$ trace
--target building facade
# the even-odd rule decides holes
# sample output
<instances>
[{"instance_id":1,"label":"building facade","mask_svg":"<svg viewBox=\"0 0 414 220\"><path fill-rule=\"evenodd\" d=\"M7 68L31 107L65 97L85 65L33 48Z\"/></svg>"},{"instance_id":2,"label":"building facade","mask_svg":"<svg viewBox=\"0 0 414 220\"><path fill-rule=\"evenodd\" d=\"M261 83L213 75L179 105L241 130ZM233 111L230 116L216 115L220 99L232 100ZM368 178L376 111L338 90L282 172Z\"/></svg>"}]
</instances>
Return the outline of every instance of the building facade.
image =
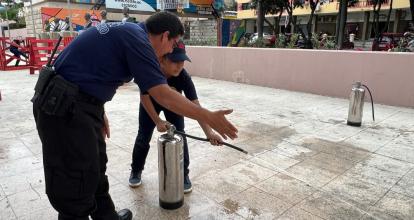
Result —
<instances>
[{"instance_id":1,"label":"building facade","mask_svg":"<svg viewBox=\"0 0 414 220\"><path fill-rule=\"evenodd\" d=\"M374 16L373 15L373 7L369 0L360 0L348 9L347 28L346 32L351 32L356 34L357 39L363 40L367 40L373 37L372 25ZM335 35L337 17L339 10L339 0L325 0L319 5L315 11L315 19L313 23L312 31L316 33L326 33L329 35ZM409 0L395 0L393 1L389 32L403 32L407 29L409 21L411 20L410 5ZM246 20L246 33L252 33L256 32L256 21L257 17L256 10L251 8L251 0L237 0L237 5L238 19ZM305 4L304 8L294 8L293 15L296 23L299 27L307 24L311 10L309 4ZM386 25L387 14L390 7L390 1L388 0L381 6L380 19L380 28ZM286 25L288 22L287 12L284 12L280 21L280 31L285 32L291 32L291 30L286 30ZM276 15L269 14L265 17L270 23L274 24ZM265 23L264 32L270 32L269 24Z\"/></svg>"}]
</instances>

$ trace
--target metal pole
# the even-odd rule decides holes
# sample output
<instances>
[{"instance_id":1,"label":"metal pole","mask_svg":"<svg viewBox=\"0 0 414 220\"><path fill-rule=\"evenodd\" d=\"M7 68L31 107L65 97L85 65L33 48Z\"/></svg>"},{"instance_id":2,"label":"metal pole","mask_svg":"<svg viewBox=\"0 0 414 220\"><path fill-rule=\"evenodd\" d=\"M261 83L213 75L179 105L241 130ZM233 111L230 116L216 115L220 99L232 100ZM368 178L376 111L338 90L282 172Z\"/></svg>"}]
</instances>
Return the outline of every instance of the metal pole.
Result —
<instances>
[{"instance_id":1,"label":"metal pole","mask_svg":"<svg viewBox=\"0 0 414 220\"><path fill-rule=\"evenodd\" d=\"M6 12L5 10L7 23L8 28L8 32L9 38L11 38L10 31L9 20L8 18L8 14L7 10L8 12L7 5L5 5Z\"/></svg>"},{"instance_id":2,"label":"metal pole","mask_svg":"<svg viewBox=\"0 0 414 220\"><path fill-rule=\"evenodd\" d=\"M69 11L69 31L72 31L73 30L72 25L72 19L71 21L72 17L72 12L70 2L70 0L67 0L67 7Z\"/></svg>"},{"instance_id":3,"label":"metal pole","mask_svg":"<svg viewBox=\"0 0 414 220\"><path fill-rule=\"evenodd\" d=\"M34 18L33 11L32 0L30 0L30 7L32 20L33 30L33 34L35 38L37 34L36 35L36 30Z\"/></svg>"}]
</instances>

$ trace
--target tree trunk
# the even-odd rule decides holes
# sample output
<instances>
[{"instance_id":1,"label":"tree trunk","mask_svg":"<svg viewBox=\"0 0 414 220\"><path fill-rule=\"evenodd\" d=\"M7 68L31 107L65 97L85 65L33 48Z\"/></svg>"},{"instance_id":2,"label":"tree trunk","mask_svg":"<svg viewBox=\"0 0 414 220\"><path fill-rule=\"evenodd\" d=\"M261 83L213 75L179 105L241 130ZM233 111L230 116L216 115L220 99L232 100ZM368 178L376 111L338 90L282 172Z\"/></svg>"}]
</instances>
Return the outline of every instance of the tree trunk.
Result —
<instances>
[{"instance_id":1,"label":"tree trunk","mask_svg":"<svg viewBox=\"0 0 414 220\"><path fill-rule=\"evenodd\" d=\"M257 9L256 8L258 17L257 20L257 28L258 38L259 40L263 39L263 30L264 22L265 18L263 9L262 4L262 0L258 0Z\"/></svg>"},{"instance_id":2,"label":"tree trunk","mask_svg":"<svg viewBox=\"0 0 414 220\"><path fill-rule=\"evenodd\" d=\"M340 22L341 20L342 8L340 4L337 16L336 24L335 37L335 41L337 42L339 41L338 37L339 39Z\"/></svg>"},{"instance_id":3,"label":"tree trunk","mask_svg":"<svg viewBox=\"0 0 414 220\"><path fill-rule=\"evenodd\" d=\"M311 43L312 33L312 25L314 14L314 10L312 10L311 13L307 26L307 36L304 36L305 42L305 48L308 49L313 49L312 42Z\"/></svg>"},{"instance_id":4,"label":"tree trunk","mask_svg":"<svg viewBox=\"0 0 414 220\"><path fill-rule=\"evenodd\" d=\"M410 0L410 4L411 16L412 16L411 20L414 26L414 0Z\"/></svg>"},{"instance_id":5,"label":"tree trunk","mask_svg":"<svg viewBox=\"0 0 414 220\"><path fill-rule=\"evenodd\" d=\"M386 25L383 30L381 34L382 36L382 33L390 31L389 30L390 22L391 14L393 7L392 9L393 0L391 0L390 3L389 11L388 12ZM394 22L395 24L395 21Z\"/></svg>"},{"instance_id":6,"label":"tree trunk","mask_svg":"<svg viewBox=\"0 0 414 220\"><path fill-rule=\"evenodd\" d=\"M274 17L274 23L273 30L273 34L276 35L279 33L279 24L280 22L279 17Z\"/></svg>"},{"instance_id":7,"label":"tree trunk","mask_svg":"<svg viewBox=\"0 0 414 220\"><path fill-rule=\"evenodd\" d=\"M341 9L340 20L339 25L337 46L339 49L343 49L343 45L345 36L345 30L347 18L347 12L348 0L341 0L340 5Z\"/></svg>"},{"instance_id":8,"label":"tree trunk","mask_svg":"<svg viewBox=\"0 0 414 220\"><path fill-rule=\"evenodd\" d=\"M291 23L292 29L292 33L296 33L296 32L297 28L296 30L297 23L296 25L297 21L297 16L293 16L292 21L292 25Z\"/></svg>"},{"instance_id":9,"label":"tree trunk","mask_svg":"<svg viewBox=\"0 0 414 220\"><path fill-rule=\"evenodd\" d=\"M286 28L288 27L292 30L294 30L294 28L290 26L294 25L293 22L293 6L291 4L293 3L288 3L286 6L286 10L288 14L288 23L286 27Z\"/></svg>"},{"instance_id":10,"label":"tree trunk","mask_svg":"<svg viewBox=\"0 0 414 220\"><path fill-rule=\"evenodd\" d=\"M283 8L282 8L277 19L277 24L275 20L275 28L277 28L277 33L275 34L279 34L280 32L280 23L283 12Z\"/></svg>"},{"instance_id":11,"label":"tree trunk","mask_svg":"<svg viewBox=\"0 0 414 220\"><path fill-rule=\"evenodd\" d=\"M380 33L379 26L380 12L382 3L378 0L379 1L375 1L373 5L373 11L374 15L373 24L374 27L373 27L375 35L374 41L373 44L373 50L378 52L379 48Z\"/></svg>"},{"instance_id":12,"label":"tree trunk","mask_svg":"<svg viewBox=\"0 0 414 220\"><path fill-rule=\"evenodd\" d=\"M289 18L287 26L290 30L294 30L294 22L293 13L291 12L289 13L288 14L288 20Z\"/></svg>"},{"instance_id":13,"label":"tree trunk","mask_svg":"<svg viewBox=\"0 0 414 220\"><path fill-rule=\"evenodd\" d=\"M269 27L271 32L274 32L274 28L272 23L266 18L264 18L264 22L267 23Z\"/></svg>"},{"instance_id":14,"label":"tree trunk","mask_svg":"<svg viewBox=\"0 0 414 220\"><path fill-rule=\"evenodd\" d=\"M311 12L309 20L307 24L307 29L308 35L306 36L303 35L305 34L302 34L305 40L305 48L308 49L313 49L312 43L311 38L312 40L312 24L315 13L316 8L319 2L319 0L316 0L313 4L315 5L311 5ZM310 4L312 4L311 2Z\"/></svg>"}]
</instances>

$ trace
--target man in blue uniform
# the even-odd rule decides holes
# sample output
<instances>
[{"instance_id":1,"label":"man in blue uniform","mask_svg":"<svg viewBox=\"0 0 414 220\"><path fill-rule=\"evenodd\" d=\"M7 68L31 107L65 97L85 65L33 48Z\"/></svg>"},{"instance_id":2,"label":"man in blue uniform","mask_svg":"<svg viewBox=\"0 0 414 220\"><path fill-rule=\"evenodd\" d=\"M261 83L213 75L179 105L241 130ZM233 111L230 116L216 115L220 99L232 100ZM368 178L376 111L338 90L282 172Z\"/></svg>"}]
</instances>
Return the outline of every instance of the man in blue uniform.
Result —
<instances>
[{"instance_id":1,"label":"man in blue uniform","mask_svg":"<svg viewBox=\"0 0 414 220\"><path fill-rule=\"evenodd\" d=\"M155 126L159 132L163 132L167 131L168 122L174 125L178 131L184 132L184 117L176 114L161 106L152 99L146 91L141 91L141 102L139 112L139 128L134 147L131 168L132 166L129 182L130 187L136 187L141 185L141 175L144 168L145 161L150 148L149 145ZM164 56L160 59L161 71L165 74L169 86L173 89L180 93L184 92L186 98L197 105L200 105L194 84L190 76L184 68L184 61L190 61L188 55L187 57L184 43L180 41L170 54ZM189 173L189 154L188 150L187 139L183 136L184 162L184 193L188 193L192 191L192 185L188 175ZM213 145L218 145L223 141L206 123L199 123L205 134ZM162 110L167 121L162 120L159 115Z\"/></svg>"},{"instance_id":2,"label":"man in blue uniform","mask_svg":"<svg viewBox=\"0 0 414 220\"><path fill-rule=\"evenodd\" d=\"M161 12L153 15L141 26L131 23L108 23L100 24L87 30L72 41L67 48L62 51L54 64L55 70L44 68L41 72L35 88L35 95L32 100L35 120L40 139L42 143L46 190L50 203L59 213L58 219L77 219L86 220L90 216L94 219L132 219L132 213L126 209L116 212L111 198L108 192L109 188L108 180L105 174L107 160L105 136L110 137L110 132L103 105L113 97L117 88L124 83L134 79L142 91L146 91L161 105L177 113L210 125L215 130L223 137L236 138L237 129L225 118L225 114L231 114L232 110L224 110L212 112L192 103L170 88L159 67L158 58L171 52L179 37L183 35L183 27L176 15L166 12Z\"/></svg>"}]
</instances>

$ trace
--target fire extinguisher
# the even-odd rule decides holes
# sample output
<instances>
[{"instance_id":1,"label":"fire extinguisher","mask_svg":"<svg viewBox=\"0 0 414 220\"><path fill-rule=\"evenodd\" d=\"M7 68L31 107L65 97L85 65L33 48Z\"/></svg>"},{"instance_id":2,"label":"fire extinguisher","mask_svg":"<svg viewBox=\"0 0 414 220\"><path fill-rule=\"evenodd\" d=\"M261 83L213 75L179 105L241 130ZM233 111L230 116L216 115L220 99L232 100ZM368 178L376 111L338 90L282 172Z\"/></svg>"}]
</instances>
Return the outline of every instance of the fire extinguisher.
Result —
<instances>
[{"instance_id":1,"label":"fire extinguisher","mask_svg":"<svg viewBox=\"0 0 414 220\"><path fill-rule=\"evenodd\" d=\"M374 103L370 89L365 85L360 82L356 82L353 86L352 90L351 90L348 114L348 118L347 123L348 125L353 126L360 127L362 123L363 110L364 104L365 91L364 87L367 90L370 96L372 107L372 113L373 121L375 121L374 110Z\"/></svg>"}]
</instances>

